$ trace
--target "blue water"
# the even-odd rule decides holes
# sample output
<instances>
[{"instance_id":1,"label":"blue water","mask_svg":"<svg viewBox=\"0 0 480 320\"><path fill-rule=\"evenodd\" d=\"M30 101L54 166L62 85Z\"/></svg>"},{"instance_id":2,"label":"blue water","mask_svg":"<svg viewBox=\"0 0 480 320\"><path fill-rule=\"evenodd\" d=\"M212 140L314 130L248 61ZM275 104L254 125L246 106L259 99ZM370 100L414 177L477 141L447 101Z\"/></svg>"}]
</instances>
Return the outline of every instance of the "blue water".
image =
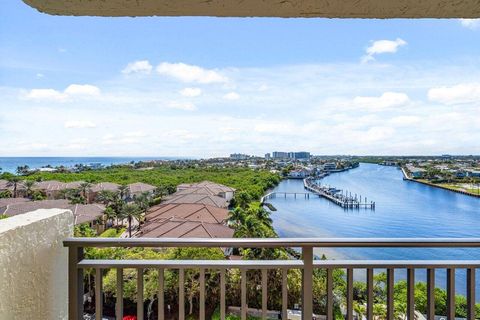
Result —
<instances>
[{"instance_id":1,"label":"blue water","mask_svg":"<svg viewBox=\"0 0 480 320\"><path fill-rule=\"evenodd\" d=\"M321 180L322 184L328 185L360 195L376 202L376 209L346 210L323 198L313 197L309 199L288 197L279 197L269 200L278 210L272 216L276 230L281 237L480 237L480 199L404 180L401 171L396 168L362 163L358 168L345 172L333 174ZM325 250L317 249L316 254L324 253L330 258L365 259L480 259L480 249L450 249L446 248L424 249L401 248L395 249L375 248L377 249L345 249ZM273 191L304 192L302 180L285 180ZM463 293L465 286L465 270L457 270L457 292ZM437 285L445 287L445 272L442 270L437 273ZM426 275L422 272L417 272L417 278L422 281ZM403 278L405 273L399 272L398 277Z\"/></svg>"},{"instance_id":2,"label":"blue water","mask_svg":"<svg viewBox=\"0 0 480 320\"><path fill-rule=\"evenodd\" d=\"M180 158L168 157L0 157L0 168L2 168L2 172L9 172L14 173L18 166L28 165L31 168L38 168L49 165L54 167L59 166L72 167L76 164L82 164L87 165L91 163L100 163L105 166L108 166L114 164L125 164L132 161L139 162L137 161L160 160L174 160Z\"/></svg>"}]
</instances>

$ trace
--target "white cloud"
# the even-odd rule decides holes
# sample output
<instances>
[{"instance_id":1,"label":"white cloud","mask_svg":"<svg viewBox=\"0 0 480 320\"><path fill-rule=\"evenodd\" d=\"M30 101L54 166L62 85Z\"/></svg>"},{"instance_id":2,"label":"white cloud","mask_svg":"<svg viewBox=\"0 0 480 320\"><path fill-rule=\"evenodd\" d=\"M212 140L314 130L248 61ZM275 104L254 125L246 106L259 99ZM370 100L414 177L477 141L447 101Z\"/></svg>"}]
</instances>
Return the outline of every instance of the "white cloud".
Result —
<instances>
[{"instance_id":1,"label":"white cloud","mask_svg":"<svg viewBox=\"0 0 480 320\"><path fill-rule=\"evenodd\" d=\"M196 105L190 102L183 102L175 101L171 101L168 105L169 108L182 110L189 111L193 111L197 110L197 109Z\"/></svg>"},{"instance_id":2,"label":"white cloud","mask_svg":"<svg viewBox=\"0 0 480 320\"><path fill-rule=\"evenodd\" d=\"M447 105L468 103L480 101L480 83L464 83L453 86L447 87L448 86L432 88L428 91L428 99L431 101L439 102Z\"/></svg>"},{"instance_id":3,"label":"white cloud","mask_svg":"<svg viewBox=\"0 0 480 320\"><path fill-rule=\"evenodd\" d=\"M480 28L480 19L460 19L460 21L461 25L465 27L473 30L476 29Z\"/></svg>"},{"instance_id":4,"label":"white cloud","mask_svg":"<svg viewBox=\"0 0 480 320\"><path fill-rule=\"evenodd\" d=\"M36 76L38 79L44 78L44 74L40 73L37 73Z\"/></svg>"},{"instance_id":5,"label":"white cloud","mask_svg":"<svg viewBox=\"0 0 480 320\"><path fill-rule=\"evenodd\" d=\"M150 74L153 68L153 67L148 60L138 60L140 61L135 61L128 64L122 71L123 74L130 74L135 73L146 74Z\"/></svg>"},{"instance_id":6,"label":"white cloud","mask_svg":"<svg viewBox=\"0 0 480 320\"><path fill-rule=\"evenodd\" d=\"M199 88L185 88L180 91L180 94L186 97L196 97L201 95L202 94L202 90Z\"/></svg>"},{"instance_id":7,"label":"white cloud","mask_svg":"<svg viewBox=\"0 0 480 320\"><path fill-rule=\"evenodd\" d=\"M172 63L164 62L157 66L157 72L162 75L166 75L174 78L183 82L190 83L210 84L211 83L222 83L227 82L228 79L216 70L211 70L202 68L198 66L181 63Z\"/></svg>"},{"instance_id":8,"label":"white cloud","mask_svg":"<svg viewBox=\"0 0 480 320\"><path fill-rule=\"evenodd\" d=\"M222 97L225 99L228 100L236 100L240 99L240 95L238 93L234 92L230 92L226 94Z\"/></svg>"},{"instance_id":9,"label":"white cloud","mask_svg":"<svg viewBox=\"0 0 480 320\"><path fill-rule=\"evenodd\" d=\"M395 39L397 40L381 40L373 41L371 45L366 49L366 54L362 58L362 62L366 62L370 61L375 60L374 56L379 54L388 53L396 53L401 46L407 45L407 42L400 38Z\"/></svg>"},{"instance_id":10,"label":"white cloud","mask_svg":"<svg viewBox=\"0 0 480 320\"><path fill-rule=\"evenodd\" d=\"M25 96L26 99L31 100L46 100L61 101L65 101L68 97L67 95L63 93L53 89L31 89Z\"/></svg>"},{"instance_id":11,"label":"white cloud","mask_svg":"<svg viewBox=\"0 0 480 320\"><path fill-rule=\"evenodd\" d=\"M94 128L96 127L95 123L92 122L87 120L75 120L71 121L67 121L63 124L65 128L74 129Z\"/></svg>"},{"instance_id":12,"label":"white cloud","mask_svg":"<svg viewBox=\"0 0 480 320\"><path fill-rule=\"evenodd\" d=\"M82 85L76 84L70 84L63 92L69 96L96 96L100 95L100 89L97 87L92 85L86 84Z\"/></svg>"},{"instance_id":13,"label":"white cloud","mask_svg":"<svg viewBox=\"0 0 480 320\"><path fill-rule=\"evenodd\" d=\"M68 100L73 97L79 97L96 96L100 95L100 89L95 86L86 84L84 85L75 84L71 84L62 92L58 91L54 89L33 89L24 94L24 98L28 100L49 101L53 101L64 102Z\"/></svg>"},{"instance_id":14,"label":"white cloud","mask_svg":"<svg viewBox=\"0 0 480 320\"><path fill-rule=\"evenodd\" d=\"M356 106L374 111L380 111L386 109L403 106L407 104L410 101L408 95L404 93L392 92L384 92L381 96L377 97L367 96L358 96L353 99L353 102Z\"/></svg>"}]
</instances>

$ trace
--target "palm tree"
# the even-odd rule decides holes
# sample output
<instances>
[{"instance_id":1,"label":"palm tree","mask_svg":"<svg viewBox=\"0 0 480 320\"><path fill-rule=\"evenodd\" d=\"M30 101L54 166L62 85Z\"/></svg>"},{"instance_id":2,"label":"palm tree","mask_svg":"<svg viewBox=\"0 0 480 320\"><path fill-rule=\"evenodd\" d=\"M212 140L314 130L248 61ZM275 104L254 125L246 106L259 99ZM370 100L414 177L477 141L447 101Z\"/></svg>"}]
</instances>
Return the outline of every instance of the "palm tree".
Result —
<instances>
[{"instance_id":1,"label":"palm tree","mask_svg":"<svg viewBox=\"0 0 480 320\"><path fill-rule=\"evenodd\" d=\"M141 194L136 197L134 201L137 205L142 211L144 215L145 215L147 211L150 206L150 193L148 192L142 192Z\"/></svg>"},{"instance_id":2,"label":"palm tree","mask_svg":"<svg viewBox=\"0 0 480 320\"><path fill-rule=\"evenodd\" d=\"M31 198L32 194L32 190L34 185L35 185L35 182L30 180L26 180L28 181L24 181L23 186L24 184L26 195L27 197Z\"/></svg>"},{"instance_id":3,"label":"palm tree","mask_svg":"<svg viewBox=\"0 0 480 320\"><path fill-rule=\"evenodd\" d=\"M112 226L114 222L114 220L117 216L117 214L114 209L110 207L106 207L105 211L104 212L105 217L107 223L110 219Z\"/></svg>"},{"instance_id":4,"label":"palm tree","mask_svg":"<svg viewBox=\"0 0 480 320\"><path fill-rule=\"evenodd\" d=\"M96 201L97 200L102 203L106 206L108 206L115 201L116 196L115 192L108 190L101 190L96 197Z\"/></svg>"},{"instance_id":5,"label":"palm tree","mask_svg":"<svg viewBox=\"0 0 480 320\"><path fill-rule=\"evenodd\" d=\"M129 185L121 185L118 189L119 194L121 199L125 201L129 196L130 194L130 190L128 186Z\"/></svg>"},{"instance_id":6,"label":"palm tree","mask_svg":"<svg viewBox=\"0 0 480 320\"><path fill-rule=\"evenodd\" d=\"M354 301L353 308L355 312L357 315L357 319L362 320L364 315L366 314L366 309L365 305L363 305L356 301Z\"/></svg>"},{"instance_id":7,"label":"palm tree","mask_svg":"<svg viewBox=\"0 0 480 320\"><path fill-rule=\"evenodd\" d=\"M8 181L7 184L8 187L13 187L13 198L16 198L17 196L17 191L18 185L20 181L20 179L18 176L12 175L13 176L9 176L7 180Z\"/></svg>"},{"instance_id":8,"label":"palm tree","mask_svg":"<svg viewBox=\"0 0 480 320\"><path fill-rule=\"evenodd\" d=\"M79 187L79 190L84 199L84 204L87 204L88 200L88 196L91 190L91 184L87 182L82 182Z\"/></svg>"},{"instance_id":9,"label":"palm tree","mask_svg":"<svg viewBox=\"0 0 480 320\"><path fill-rule=\"evenodd\" d=\"M244 210L238 207L233 210L229 212L229 216L227 221L229 225L236 227L240 225L245 221L246 213Z\"/></svg>"},{"instance_id":10,"label":"palm tree","mask_svg":"<svg viewBox=\"0 0 480 320\"><path fill-rule=\"evenodd\" d=\"M124 204L121 211L121 218L125 219L126 218L128 222L128 226L129 236L131 239L132 230L131 226L133 218L134 219L138 221L140 221L142 211L141 210L138 205L137 205L133 203L127 203L129 204Z\"/></svg>"}]
</instances>

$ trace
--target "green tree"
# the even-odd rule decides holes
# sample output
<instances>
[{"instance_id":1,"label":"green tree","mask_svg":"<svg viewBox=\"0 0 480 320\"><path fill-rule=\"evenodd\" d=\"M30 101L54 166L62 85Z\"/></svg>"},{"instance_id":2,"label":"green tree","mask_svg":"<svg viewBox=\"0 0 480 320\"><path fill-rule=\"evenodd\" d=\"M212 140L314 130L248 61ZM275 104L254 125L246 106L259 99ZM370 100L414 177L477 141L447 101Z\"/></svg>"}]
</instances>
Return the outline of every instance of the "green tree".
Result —
<instances>
[{"instance_id":1,"label":"green tree","mask_svg":"<svg viewBox=\"0 0 480 320\"><path fill-rule=\"evenodd\" d=\"M131 239L132 233L132 223L133 219L140 221L142 210L136 204L132 203L128 203L123 205L120 215L122 219L127 219L129 236Z\"/></svg>"},{"instance_id":2,"label":"green tree","mask_svg":"<svg viewBox=\"0 0 480 320\"><path fill-rule=\"evenodd\" d=\"M27 197L32 199L33 189L35 182L31 180L26 180L28 181L24 181L23 186L24 184L25 192Z\"/></svg>"},{"instance_id":3,"label":"green tree","mask_svg":"<svg viewBox=\"0 0 480 320\"><path fill-rule=\"evenodd\" d=\"M13 198L16 198L17 196L17 191L21 180L20 177L14 175L10 175L7 179L7 187L12 187L13 189Z\"/></svg>"},{"instance_id":4,"label":"green tree","mask_svg":"<svg viewBox=\"0 0 480 320\"><path fill-rule=\"evenodd\" d=\"M84 200L84 204L87 204L89 196L89 194L91 191L91 187L92 187L91 183L87 182L83 182L79 185L79 189L80 193Z\"/></svg>"}]
</instances>

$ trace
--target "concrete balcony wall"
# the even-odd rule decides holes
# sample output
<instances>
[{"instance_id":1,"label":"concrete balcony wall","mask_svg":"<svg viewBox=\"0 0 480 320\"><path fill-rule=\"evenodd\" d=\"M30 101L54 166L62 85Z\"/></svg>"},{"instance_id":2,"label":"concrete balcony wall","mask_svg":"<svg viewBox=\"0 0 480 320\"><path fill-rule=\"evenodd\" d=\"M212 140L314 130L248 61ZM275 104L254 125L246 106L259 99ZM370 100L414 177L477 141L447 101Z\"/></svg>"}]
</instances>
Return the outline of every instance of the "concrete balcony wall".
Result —
<instances>
[{"instance_id":1,"label":"concrete balcony wall","mask_svg":"<svg viewBox=\"0 0 480 320\"><path fill-rule=\"evenodd\" d=\"M0 319L18 320L33 319L67 319L68 295L68 250L64 248L62 242L65 238L73 236L73 215L71 211L62 209L50 209L46 210L40 210L0 220Z\"/></svg>"}]
</instances>

